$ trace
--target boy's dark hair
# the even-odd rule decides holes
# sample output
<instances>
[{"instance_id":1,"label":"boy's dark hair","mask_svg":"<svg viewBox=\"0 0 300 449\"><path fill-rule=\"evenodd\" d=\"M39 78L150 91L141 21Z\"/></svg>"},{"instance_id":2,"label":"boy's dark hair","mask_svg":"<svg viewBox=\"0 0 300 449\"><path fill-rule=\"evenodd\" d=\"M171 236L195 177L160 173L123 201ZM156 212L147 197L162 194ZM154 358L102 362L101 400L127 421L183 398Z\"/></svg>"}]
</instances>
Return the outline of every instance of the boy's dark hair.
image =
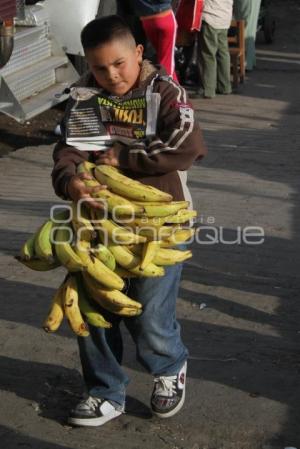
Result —
<instances>
[{"instance_id":1,"label":"boy's dark hair","mask_svg":"<svg viewBox=\"0 0 300 449\"><path fill-rule=\"evenodd\" d=\"M81 33L81 42L84 50L88 49L95 48L116 39L122 40L127 39L132 42L133 45L135 45L135 40L131 30L127 23L123 19L123 18L117 15L112 15L94 19L88 23L83 29Z\"/></svg>"}]
</instances>

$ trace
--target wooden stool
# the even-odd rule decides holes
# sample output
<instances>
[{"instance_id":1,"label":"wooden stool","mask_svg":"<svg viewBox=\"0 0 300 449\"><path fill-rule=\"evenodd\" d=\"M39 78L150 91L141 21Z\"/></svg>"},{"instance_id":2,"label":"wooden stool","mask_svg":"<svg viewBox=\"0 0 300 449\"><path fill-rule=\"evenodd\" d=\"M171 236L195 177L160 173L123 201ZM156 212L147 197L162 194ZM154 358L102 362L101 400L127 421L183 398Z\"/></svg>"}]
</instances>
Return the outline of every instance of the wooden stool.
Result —
<instances>
[{"instance_id":1,"label":"wooden stool","mask_svg":"<svg viewBox=\"0 0 300 449\"><path fill-rule=\"evenodd\" d=\"M232 72L233 78L233 85L236 89L239 83L243 83L245 76L245 25L244 20L232 20L228 35L228 42L231 61Z\"/></svg>"}]
</instances>

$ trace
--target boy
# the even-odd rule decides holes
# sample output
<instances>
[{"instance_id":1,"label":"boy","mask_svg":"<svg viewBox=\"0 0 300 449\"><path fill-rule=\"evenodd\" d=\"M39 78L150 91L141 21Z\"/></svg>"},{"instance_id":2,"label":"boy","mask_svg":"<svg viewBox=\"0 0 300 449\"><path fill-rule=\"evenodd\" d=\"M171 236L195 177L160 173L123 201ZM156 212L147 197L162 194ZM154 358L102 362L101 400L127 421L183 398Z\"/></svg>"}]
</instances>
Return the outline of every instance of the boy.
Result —
<instances>
[{"instance_id":1,"label":"boy","mask_svg":"<svg viewBox=\"0 0 300 449\"><path fill-rule=\"evenodd\" d=\"M198 125L194 121L193 112L187 101L185 91L170 78L163 69L158 69L148 62L142 60L143 47L135 43L132 33L125 22L119 16L109 16L91 21L82 31L81 39L91 74L81 81L81 85L99 88L109 100L130 99L137 89L143 93L149 105L153 98L159 106L158 116L147 115L147 119L156 124L156 133L143 139L135 139L127 146L118 142L104 152L79 151L63 142L58 143L54 151L53 186L58 196L76 201L82 198L91 199L91 207L99 206L91 198L92 189L85 187L81 177L76 175L76 166L84 160L120 167L128 176L159 188L173 195L174 200L183 200L188 192L185 182L185 172L196 158L202 157L206 151ZM143 315L123 320L136 345L137 358L154 377L154 387L151 399L151 408L154 414L161 417L173 416L183 405L185 394L185 379L187 351L180 338L180 328L175 317L175 308L182 265L176 265L167 269L163 278L132 278L127 294L143 303ZM74 425L89 426L99 426L118 416L124 411L125 399L125 389L128 379L121 367L122 353L122 340L119 328L119 320L116 316L111 329L90 328L90 336L78 339L83 375L88 394L71 412L69 422Z\"/></svg>"}]
</instances>

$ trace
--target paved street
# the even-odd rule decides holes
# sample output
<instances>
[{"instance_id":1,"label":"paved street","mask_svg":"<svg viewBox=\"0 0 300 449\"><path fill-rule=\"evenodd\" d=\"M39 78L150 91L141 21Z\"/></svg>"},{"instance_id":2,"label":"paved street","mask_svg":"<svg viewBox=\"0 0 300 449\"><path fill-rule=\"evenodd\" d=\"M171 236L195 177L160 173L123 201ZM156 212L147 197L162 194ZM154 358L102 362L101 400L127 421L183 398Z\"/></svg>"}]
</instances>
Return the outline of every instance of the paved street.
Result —
<instances>
[{"instance_id":1,"label":"paved street","mask_svg":"<svg viewBox=\"0 0 300 449\"><path fill-rule=\"evenodd\" d=\"M272 46L259 45L257 69L247 75L246 82L234 96L217 96L214 100L193 99L198 118L204 131L209 150L208 156L190 170L189 183L198 215L199 237L192 245L194 257L186 264L178 304L178 313L185 342L190 352L186 403L181 413L170 419L161 421L150 416L149 401L153 380L135 361L134 345L127 334L124 366L132 380L128 390L128 409L126 414L100 429L73 429L66 424L68 410L79 398L82 386L76 340L65 323L56 335L48 335L41 329L52 295L65 274L63 269L43 273L31 271L17 263L13 258L26 238L48 217L50 206L61 202L53 193L50 180L52 145L22 148L0 159L1 250L0 255L1 276L0 377L1 389L0 426L1 446L6 449L25 447L36 449L155 449L283 449L290 446L300 449L300 419L299 354L300 332L299 288L300 244L299 230L300 150L300 65L299 36L287 32L296 29L300 19L299 2L289 1L286 8L276 3L279 17L276 42Z\"/></svg>"}]
</instances>

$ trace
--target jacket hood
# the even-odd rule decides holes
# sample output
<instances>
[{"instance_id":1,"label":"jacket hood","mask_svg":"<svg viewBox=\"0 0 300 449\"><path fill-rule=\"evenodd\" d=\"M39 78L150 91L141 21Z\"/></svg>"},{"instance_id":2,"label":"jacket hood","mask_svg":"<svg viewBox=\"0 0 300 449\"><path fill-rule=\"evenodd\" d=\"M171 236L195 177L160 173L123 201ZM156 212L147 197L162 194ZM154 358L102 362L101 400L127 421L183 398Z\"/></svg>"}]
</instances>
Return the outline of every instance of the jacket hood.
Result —
<instances>
[{"instance_id":1,"label":"jacket hood","mask_svg":"<svg viewBox=\"0 0 300 449\"><path fill-rule=\"evenodd\" d=\"M147 60L143 60L140 73L138 87L143 87L150 84L153 78L160 76L158 77L164 76L164 77L168 76L166 71L163 66L158 65L154 65L151 61Z\"/></svg>"}]
</instances>

